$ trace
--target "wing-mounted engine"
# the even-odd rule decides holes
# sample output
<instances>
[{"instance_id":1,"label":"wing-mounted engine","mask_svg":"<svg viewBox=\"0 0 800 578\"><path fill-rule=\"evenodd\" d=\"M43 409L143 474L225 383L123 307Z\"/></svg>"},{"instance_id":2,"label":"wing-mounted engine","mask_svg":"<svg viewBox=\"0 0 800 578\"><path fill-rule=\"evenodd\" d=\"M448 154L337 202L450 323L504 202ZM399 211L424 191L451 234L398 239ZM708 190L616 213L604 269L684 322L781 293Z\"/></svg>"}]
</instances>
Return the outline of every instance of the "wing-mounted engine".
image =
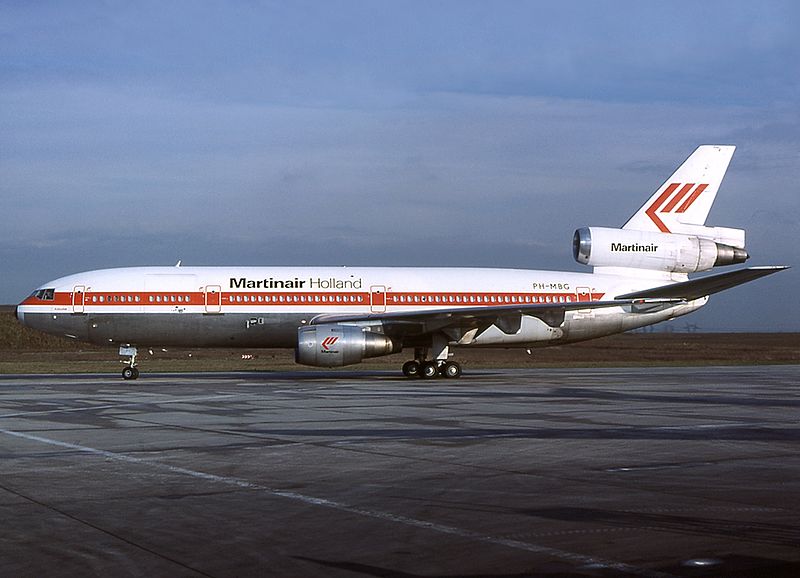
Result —
<instances>
[{"instance_id":1,"label":"wing-mounted engine","mask_svg":"<svg viewBox=\"0 0 800 578\"><path fill-rule=\"evenodd\" d=\"M366 331L361 326L338 324L322 324L302 327L298 329L298 339L295 358L297 363L305 365L320 367L338 367L360 363L363 359L391 354L401 350L400 344L383 334L374 332Z\"/></svg>"},{"instance_id":2,"label":"wing-mounted engine","mask_svg":"<svg viewBox=\"0 0 800 578\"><path fill-rule=\"evenodd\" d=\"M623 267L681 273L689 273L709 270L714 267L742 263L750 257L744 248L744 230L693 226L691 234L680 234L596 227L582 228L575 231L573 242L574 259L580 263L597 267Z\"/></svg>"}]
</instances>

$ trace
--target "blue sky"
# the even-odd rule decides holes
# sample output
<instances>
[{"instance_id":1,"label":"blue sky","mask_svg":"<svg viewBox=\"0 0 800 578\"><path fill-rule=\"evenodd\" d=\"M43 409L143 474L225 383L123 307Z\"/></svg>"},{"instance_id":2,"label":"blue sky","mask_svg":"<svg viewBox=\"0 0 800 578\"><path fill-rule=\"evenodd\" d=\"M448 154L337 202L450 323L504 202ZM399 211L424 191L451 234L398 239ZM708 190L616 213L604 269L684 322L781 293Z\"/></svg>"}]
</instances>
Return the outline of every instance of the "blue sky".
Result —
<instances>
[{"instance_id":1,"label":"blue sky","mask_svg":"<svg viewBox=\"0 0 800 578\"><path fill-rule=\"evenodd\" d=\"M800 4L793 2L528 2L12 2L0 3L0 194L2 201L0 302L15 303L41 282L82 270L125 265L226 265L458 265L584 270L571 257L571 233L580 225L619 226L698 144L736 144L738 148L708 224L747 228L751 264L796 264L800 214ZM719 296L689 320L708 330L800 330L800 308L790 306L799 277L795 269Z\"/></svg>"}]
</instances>

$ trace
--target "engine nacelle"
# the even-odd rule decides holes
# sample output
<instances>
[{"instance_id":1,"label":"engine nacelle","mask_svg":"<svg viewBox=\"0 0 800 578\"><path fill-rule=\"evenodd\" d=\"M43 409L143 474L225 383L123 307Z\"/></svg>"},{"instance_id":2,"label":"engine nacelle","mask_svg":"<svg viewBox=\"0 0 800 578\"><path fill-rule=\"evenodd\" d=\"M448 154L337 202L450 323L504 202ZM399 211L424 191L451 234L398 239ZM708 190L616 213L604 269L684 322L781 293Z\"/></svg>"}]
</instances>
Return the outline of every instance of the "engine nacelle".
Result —
<instances>
[{"instance_id":1,"label":"engine nacelle","mask_svg":"<svg viewBox=\"0 0 800 578\"><path fill-rule=\"evenodd\" d=\"M338 324L309 325L298 329L298 341L296 351L296 362L300 364L321 367L337 367L360 363L363 359L391 354L400 350L400 346L388 337L382 334L365 331L360 326Z\"/></svg>"},{"instance_id":2,"label":"engine nacelle","mask_svg":"<svg viewBox=\"0 0 800 578\"><path fill-rule=\"evenodd\" d=\"M689 273L708 270L716 266L742 263L750 257L744 249L723 244L701 236L594 227L576 229L573 241L573 251L576 261L590 266L634 268L683 273Z\"/></svg>"}]
</instances>

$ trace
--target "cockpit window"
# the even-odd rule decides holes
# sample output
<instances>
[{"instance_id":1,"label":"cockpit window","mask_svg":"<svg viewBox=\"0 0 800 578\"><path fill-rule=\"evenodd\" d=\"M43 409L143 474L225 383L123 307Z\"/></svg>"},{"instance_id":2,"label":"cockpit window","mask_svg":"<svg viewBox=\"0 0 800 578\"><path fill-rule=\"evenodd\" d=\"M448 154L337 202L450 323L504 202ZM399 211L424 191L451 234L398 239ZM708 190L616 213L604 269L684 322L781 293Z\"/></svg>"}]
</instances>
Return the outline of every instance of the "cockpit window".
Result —
<instances>
[{"instance_id":1,"label":"cockpit window","mask_svg":"<svg viewBox=\"0 0 800 578\"><path fill-rule=\"evenodd\" d=\"M33 293L33 297L34 297L40 300L49 301L54 301L54 296L55 288L46 288L44 289L38 289Z\"/></svg>"}]
</instances>

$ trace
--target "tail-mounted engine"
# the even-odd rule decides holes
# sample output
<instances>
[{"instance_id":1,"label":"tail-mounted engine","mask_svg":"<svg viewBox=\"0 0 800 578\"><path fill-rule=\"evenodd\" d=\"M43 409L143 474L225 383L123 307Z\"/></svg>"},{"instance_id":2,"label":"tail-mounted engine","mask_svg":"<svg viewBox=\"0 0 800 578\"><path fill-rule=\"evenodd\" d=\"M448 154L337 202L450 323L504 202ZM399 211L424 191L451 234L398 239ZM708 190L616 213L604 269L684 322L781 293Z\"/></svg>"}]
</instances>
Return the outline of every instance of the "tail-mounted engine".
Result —
<instances>
[{"instance_id":1,"label":"tail-mounted engine","mask_svg":"<svg viewBox=\"0 0 800 578\"><path fill-rule=\"evenodd\" d=\"M702 235L690 235L595 227L576 229L573 241L573 251L575 260L583 264L599 267L621 267L685 273L709 270L716 266L742 263L750 257L744 249L744 231L724 228L696 227Z\"/></svg>"},{"instance_id":2,"label":"tail-mounted engine","mask_svg":"<svg viewBox=\"0 0 800 578\"><path fill-rule=\"evenodd\" d=\"M296 351L296 362L300 364L321 367L337 367L360 363L363 359L391 354L400 351L400 345L383 334L365 331L361 327L352 325L327 324L307 326L298 329L298 341Z\"/></svg>"}]
</instances>

